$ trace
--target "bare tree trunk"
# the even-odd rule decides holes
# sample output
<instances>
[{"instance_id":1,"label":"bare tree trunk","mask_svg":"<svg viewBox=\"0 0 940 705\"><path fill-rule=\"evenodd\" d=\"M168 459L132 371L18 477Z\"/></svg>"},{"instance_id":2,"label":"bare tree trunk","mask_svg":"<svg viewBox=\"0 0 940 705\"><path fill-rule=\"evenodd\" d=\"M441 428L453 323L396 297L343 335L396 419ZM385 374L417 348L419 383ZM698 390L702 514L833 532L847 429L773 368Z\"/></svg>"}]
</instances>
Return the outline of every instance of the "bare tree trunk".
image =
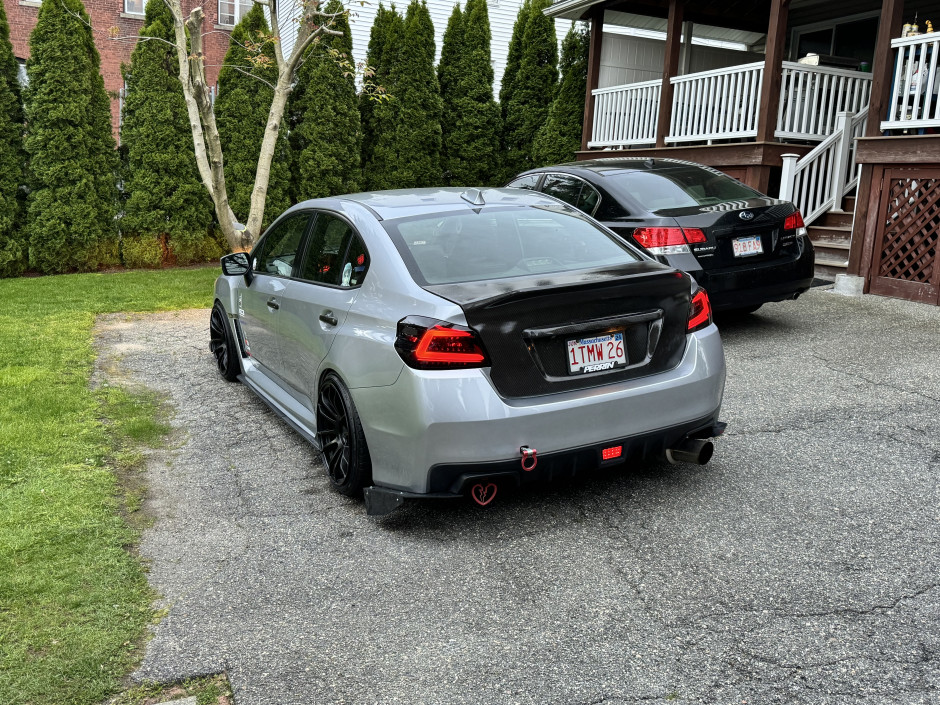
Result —
<instances>
[{"instance_id":1,"label":"bare tree trunk","mask_svg":"<svg viewBox=\"0 0 940 705\"><path fill-rule=\"evenodd\" d=\"M297 39L290 56L284 59L279 42L275 43L278 77L260 150L247 225L239 224L229 204L224 173L224 160L213 108L210 90L206 80L203 45L204 10L197 5L184 21L181 0L165 0L174 18L174 36L179 66L179 73L193 137L197 166L202 181L212 199L220 227L232 252L250 250L260 234L272 162L276 148L278 135L294 76L304 52L318 35L325 33L337 35L341 33L328 28L335 15L319 12L319 0L311 0L306 3ZM270 11L273 37L279 36L276 0L264 0Z\"/></svg>"}]
</instances>

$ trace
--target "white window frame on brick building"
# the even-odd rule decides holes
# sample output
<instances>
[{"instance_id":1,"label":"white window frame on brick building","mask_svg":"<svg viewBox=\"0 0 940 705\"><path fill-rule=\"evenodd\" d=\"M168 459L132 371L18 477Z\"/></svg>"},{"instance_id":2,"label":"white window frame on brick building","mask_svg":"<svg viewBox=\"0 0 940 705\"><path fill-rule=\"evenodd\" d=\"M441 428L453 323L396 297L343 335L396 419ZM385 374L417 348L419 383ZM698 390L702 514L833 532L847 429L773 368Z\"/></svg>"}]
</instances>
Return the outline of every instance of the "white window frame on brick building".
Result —
<instances>
[{"instance_id":1,"label":"white window frame on brick building","mask_svg":"<svg viewBox=\"0 0 940 705\"><path fill-rule=\"evenodd\" d=\"M145 14L145 0L124 0L124 13L128 15L136 15L141 16Z\"/></svg>"},{"instance_id":2,"label":"white window frame on brick building","mask_svg":"<svg viewBox=\"0 0 940 705\"><path fill-rule=\"evenodd\" d=\"M219 0L218 5L218 24L224 26L234 26L250 11L254 3L253 0Z\"/></svg>"}]
</instances>

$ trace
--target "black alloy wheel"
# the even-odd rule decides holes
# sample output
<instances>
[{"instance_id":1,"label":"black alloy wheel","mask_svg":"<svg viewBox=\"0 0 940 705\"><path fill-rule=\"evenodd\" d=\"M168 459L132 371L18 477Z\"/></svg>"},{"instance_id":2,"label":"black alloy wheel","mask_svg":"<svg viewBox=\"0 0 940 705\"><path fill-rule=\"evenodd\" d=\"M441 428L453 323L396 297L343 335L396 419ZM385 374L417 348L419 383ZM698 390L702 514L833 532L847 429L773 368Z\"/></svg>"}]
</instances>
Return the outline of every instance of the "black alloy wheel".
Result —
<instances>
[{"instance_id":1,"label":"black alloy wheel","mask_svg":"<svg viewBox=\"0 0 940 705\"><path fill-rule=\"evenodd\" d=\"M226 380L230 382L236 381L238 376L241 372L239 358L239 349L232 333L232 329L228 322L226 313L218 300L214 305L210 317L210 350L215 357L219 373Z\"/></svg>"},{"instance_id":2,"label":"black alloy wheel","mask_svg":"<svg viewBox=\"0 0 940 705\"><path fill-rule=\"evenodd\" d=\"M322 382L317 402L317 436L330 481L339 492L347 496L358 496L365 485L371 481L371 463L361 424L350 394L340 379L334 373L329 373Z\"/></svg>"}]
</instances>

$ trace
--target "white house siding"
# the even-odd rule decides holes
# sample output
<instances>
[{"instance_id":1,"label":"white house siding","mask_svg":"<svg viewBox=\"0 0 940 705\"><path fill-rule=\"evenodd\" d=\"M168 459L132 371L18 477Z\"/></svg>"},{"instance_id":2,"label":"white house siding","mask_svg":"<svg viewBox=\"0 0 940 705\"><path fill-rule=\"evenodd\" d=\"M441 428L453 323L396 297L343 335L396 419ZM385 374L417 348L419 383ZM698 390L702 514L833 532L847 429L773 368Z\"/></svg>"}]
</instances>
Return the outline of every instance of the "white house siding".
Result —
<instances>
[{"instance_id":1,"label":"white house siding","mask_svg":"<svg viewBox=\"0 0 940 705\"><path fill-rule=\"evenodd\" d=\"M598 87L603 88L653 80L662 78L665 55L665 41L642 37L613 34L605 32L603 36ZM763 54L692 44L689 73L705 71L753 62L763 59Z\"/></svg>"},{"instance_id":2,"label":"white house siding","mask_svg":"<svg viewBox=\"0 0 940 705\"><path fill-rule=\"evenodd\" d=\"M521 0L489 0L488 5L492 38L491 43L491 53L494 70L494 93L498 95L514 24L519 10L522 4ZM351 30L353 41L353 53L357 62L365 62L371 28L378 8L378 0L371 0L362 6L357 2L351 2L347 4L351 14ZM435 28L436 62L440 57L443 35L455 4L454 0L428 0L427 4ZM569 20L556 20L556 34L560 45L571 24ZM395 4L400 13L404 14L408 4L407 0L400 0ZM390 3L385 0L384 5L389 8ZM465 7L466 0L462 0L461 7Z\"/></svg>"}]
</instances>

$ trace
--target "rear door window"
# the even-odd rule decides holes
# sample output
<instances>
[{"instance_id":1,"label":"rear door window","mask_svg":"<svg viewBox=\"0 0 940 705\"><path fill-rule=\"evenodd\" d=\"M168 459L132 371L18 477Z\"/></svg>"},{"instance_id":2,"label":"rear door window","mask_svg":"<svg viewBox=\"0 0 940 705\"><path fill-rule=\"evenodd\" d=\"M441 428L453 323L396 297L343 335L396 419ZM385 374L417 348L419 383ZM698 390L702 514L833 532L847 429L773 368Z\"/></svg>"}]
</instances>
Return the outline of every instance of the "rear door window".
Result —
<instances>
[{"instance_id":1,"label":"rear door window","mask_svg":"<svg viewBox=\"0 0 940 705\"><path fill-rule=\"evenodd\" d=\"M544 193L555 197L575 207L579 207L578 204L583 182L579 179L567 175L551 174L546 177L541 190Z\"/></svg>"},{"instance_id":2,"label":"rear door window","mask_svg":"<svg viewBox=\"0 0 940 705\"><path fill-rule=\"evenodd\" d=\"M531 190L537 190L538 181L542 174L531 174L516 179L509 183L506 187L515 188L519 188Z\"/></svg>"},{"instance_id":3,"label":"rear door window","mask_svg":"<svg viewBox=\"0 0 940 705\"><path fill-rule=\"evenodd\" d=\"M351 225L344 220L330 213L319 212L313 227L298 277L307 281L338 286L342 285L346 252L353 237L358 237Z\"/></svg>"}]
</instances>

